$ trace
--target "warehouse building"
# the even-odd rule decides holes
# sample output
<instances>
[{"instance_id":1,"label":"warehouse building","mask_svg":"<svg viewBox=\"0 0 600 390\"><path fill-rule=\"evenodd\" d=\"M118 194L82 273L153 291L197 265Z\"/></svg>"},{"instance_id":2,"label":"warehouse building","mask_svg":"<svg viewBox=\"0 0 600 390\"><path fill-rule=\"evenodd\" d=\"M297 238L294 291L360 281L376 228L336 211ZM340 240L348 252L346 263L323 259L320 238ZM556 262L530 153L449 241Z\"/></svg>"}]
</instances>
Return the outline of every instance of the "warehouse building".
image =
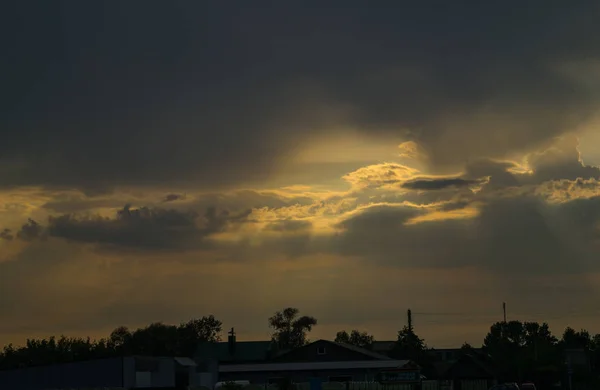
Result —
<instances>
[{"instance_id":1,"label":"warehouse building","mask_svg":"<svg viewBox=\"0 0 600 390\"><path fill-rule=\"evenodd\" d=\"M69 389L90 388L184 388L197 385L198 377L196 370L196 365L190 358L156 357L149 357L133 356L131 357L122 357L25 368L13 370L0 371L0 389L21 390Z\"/></svg>"}]
</instances>

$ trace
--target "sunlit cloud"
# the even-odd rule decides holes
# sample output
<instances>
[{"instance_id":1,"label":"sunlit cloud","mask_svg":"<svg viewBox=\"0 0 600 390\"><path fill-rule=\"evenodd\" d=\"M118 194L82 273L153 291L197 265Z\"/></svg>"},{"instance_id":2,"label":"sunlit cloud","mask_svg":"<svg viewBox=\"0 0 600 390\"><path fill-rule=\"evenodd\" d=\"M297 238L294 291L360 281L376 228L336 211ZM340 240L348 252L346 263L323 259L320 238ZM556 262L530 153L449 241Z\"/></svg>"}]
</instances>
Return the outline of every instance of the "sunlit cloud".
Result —
<instances>
[{"instance_id":1,"label":"sunlit cloud","mask_svg":"<svg viewBox=\"0 0 600 390\"><path fill-rule=\"evenodd\" d=\"M305 7L282 1L267 12L251 5L235 13L223 2L192 2L179 6L147 6L145 18L120 17L140 13L137 5L127 2L99 5L96 13L85 3L36 9L13 7L18 15L6 20L18 42L7 47L3 89L8 107L0 118L0 261L0 342L62 332L96 336L119 324L138 326L150 321L178 321L212 312L247 337L269 338L265 317L289 304L320 318L314 337L332 337L337 326L358 326L376 333L377 338L395 338L407 307L426 314L471 308L467 321L432 314L430 321L418 317L419 332L436 346L481 341L482 334L497 313L489 307L510 299L517 313L542 317L579 304L588 322L572 326L600 325L588 312L597 303L598 253L600 249L600 94L597 52L600 47L592 3L568 8L569 18L549 7L505 23L515 13L509 7L469 12L456 6L441 10L428 7L347 7L342 16L336 7ZM483 51L471 37L487 44ZM98 23L112 27L98 32Z\"/></svg>"}]
</instances>

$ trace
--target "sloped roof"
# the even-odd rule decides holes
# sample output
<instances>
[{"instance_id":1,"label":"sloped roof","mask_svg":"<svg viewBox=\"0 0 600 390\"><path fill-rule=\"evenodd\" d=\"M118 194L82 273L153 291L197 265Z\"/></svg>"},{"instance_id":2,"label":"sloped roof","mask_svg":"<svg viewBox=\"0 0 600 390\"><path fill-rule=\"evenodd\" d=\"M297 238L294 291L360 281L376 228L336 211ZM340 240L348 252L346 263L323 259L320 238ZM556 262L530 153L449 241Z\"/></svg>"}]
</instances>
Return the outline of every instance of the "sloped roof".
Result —
<instances>
[{"instance_id":1,"label":"sloped roof","mask_svg":"<svg viewBox=\"0 0 600 390\"><path fill-rule=\"evenodd\" d=\"M351 369L359 368L364 369L396 369L410 363L408 360L387 360L383 361L373 360L361 361L348 361L304 362L278 363L236 364L223 365L219 366L219 372L245 372L295 371L330 370Z\"/></svg>"},{"instance_id":2,"label":"sloped roof","mask_svg":"<svg viewBox=\"0 0 600 390\"><path fill-rule=\"evenodd\" d=\"M376 351L389 352L394 346L396 342L397 341L374 341L372 347L373 350Z\"/></svg>"},{"instance_id":3,"label":"sloped roof","mask_svg":"<svg viewBox=\"0 0 600 390\"><path fill-rule=\"evenodd\" d=\"M195 354L195 358L198 360L207 359L215 359L221 362L245 362L262 361L266 360L272 345L271 341L236 341L233 355L230 353L229 342L208 343L204 343L199 346Z\"/></svg>"},{"instance_id":4,"label":"sloped roof","mask_svg":"<svg viewBox=\"0 0 600 390\"><path fill-rule=\"evenodd\" d=\"M472 363L476 367L477 367L491 377L495 377L495 370L488 364L479 359L477 354L463 354L457 361L452 363L443 374L446 375L455 370L455 368L462 367L463 364L468 362Z\"/></svg>"},{"instance_id":5,"label":"sloped roof","mask_svg":"<svg viewBox=\"0 0 600 390\"><path fill-rule=\"evenodd\" d=\"M353 345L344 343L339 343L332 341L323 339L319 339L299 348L304 348L316 343L325 343L338 346L339 347L356 352L368 357L378 360L392 360L391 358L385 355L377 353L367 349ZM294 351L293 349L291 350L280 351L276 356L278 358Z\"/></svg>"},{"instance_id":6,"label":"sloped roof","mask_svg":"<svg viewBox=\"0 0 600 390\"><path fill-rule=\"evenodd\" d=\"M391 360L391 358L387 356L373 351L365 348L360 347L350 344L342 343L338 343L330 341L324 340L319 340L321 341L325 341L342 347L362 354L379 360Z\"/></svg>"}]
</instances>

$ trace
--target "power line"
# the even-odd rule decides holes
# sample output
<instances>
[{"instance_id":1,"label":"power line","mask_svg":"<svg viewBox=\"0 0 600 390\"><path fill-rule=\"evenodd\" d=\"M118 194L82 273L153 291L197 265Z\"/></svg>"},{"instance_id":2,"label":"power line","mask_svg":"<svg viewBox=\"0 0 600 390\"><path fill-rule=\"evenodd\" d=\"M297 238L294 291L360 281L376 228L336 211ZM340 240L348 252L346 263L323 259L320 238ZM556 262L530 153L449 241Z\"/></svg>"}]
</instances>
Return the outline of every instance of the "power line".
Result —
<instances>
[{"instance_id":1,"label":"power line","mask_svg":"<svg viewBox=\"0 0 600 390\"><path fill-rule=\"evenodd\" d=\"M600 308L580 308L567 310L560 313L553 313L533 312L529 311L525 312L511 312L512 317L516 320L536 320L540 321L559 320L573 318L579 318L589 316L600 316ZM478 320L492 319L503 320L498 314L489 312L427 312L413 311L412 314L422 317L426 317L425 320L430 321L432 317L461 317L465 319Z\"/></svg>"}]
</instances>

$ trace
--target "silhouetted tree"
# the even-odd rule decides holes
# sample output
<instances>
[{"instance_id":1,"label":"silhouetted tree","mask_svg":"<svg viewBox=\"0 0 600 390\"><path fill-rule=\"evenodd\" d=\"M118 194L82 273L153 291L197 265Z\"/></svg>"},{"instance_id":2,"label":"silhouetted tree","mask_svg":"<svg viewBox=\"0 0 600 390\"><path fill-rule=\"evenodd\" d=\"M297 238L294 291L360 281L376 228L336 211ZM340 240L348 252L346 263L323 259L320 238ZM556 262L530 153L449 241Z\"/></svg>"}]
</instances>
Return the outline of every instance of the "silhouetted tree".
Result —
<instances>
[{"instance_id":1,"label":"silhouetted tree","mask_svg":"<svg viewBox=\"0 0 600 390\"><path fill-rule=\"evenodd\" d=\"M185 323L180 324L178 328L178 338L179 342L178 351L181 356L185 356L192 357L200 343L207 342L221 342L222 322L218 320L212 315L206 317L206 316L199 319L192 319Z\"/></svg>"},{"instance_id":2,"label":"silhouetted tree","mask_svg":"<svg viewBox=\"0 0 600 390\"><path fill-rule=\"evenodd\" d=\"M514 381L531 380L535 377L543 376L549 378L558 375L560 360L560 355L557 348L557 339L551 334L548 324L544 323L512 321L508 322L498 322L492 325L484 341L483 346L486 352L491 356L498 368L503 379Z\"/></svg>"},{"instance_id":3,"label":"silhouetted tree","mask_svg":"<svg viewBox=\"0 0 600 390\"><path fill-rule=\"evenodd\" d=\"M468 343L466 342L465 341L461 347L461 350L467 352L469 352L473 350L473 347Z\"/></svg>"},{"instance_id":4,"label":"silhouetted tree","mask_svg":"<svg viewBox=\"0 0 600 390\"><path fill-rule=\"evenodd\" d=\"M361 332L357 330L353 330L349 333L344 330L336 333L336 337L334 341L340 343L344 343L349 344L368 349L372 348L372 345L375 340L373 335L370 335L366 332Z\"/></svg>"},{"instance_id":5,"label":"silhouetted tree","mask_svg":"<svg viewBox=\"0 0 600 390\"><path fill-rule=\"evenodd\" d=\"M222 328L221 323L213 315L191 320L178 326L155 323L131 332L127 327L118 327L111 333L108 339L92 340L88 338L51 337L47 339L28 339L23 347L16 347L11 344L4 347L0 354L0 369L4 369L40 365L70 362L92 359L135 354L157 356L192 356L200 342L219 342Z\"/></svg>"},{"instance_id":6,"label":"silhouetted tree","mask_svg":"<svg viewBox=\"0 0 600 390\"><path fill-rule=\"evenodd\" d=\"M390 353L391 357L399 359L410 359L422 366L430 365L433 360L433 355L428 351L425 342L414 331L412 320L412 314L410 308L407 312L407 324L398 333L397 340Z\"/></svg>"},{"instance_id":7,"label":"silhouetted tree","mask_svg":"<svg viewBox=\"0 0 600 390\"><path fill-rule=\"evenodd\" d=\"M561 340L561 343L564 348L571 349L582 349L588 351L592 348L592 338L588 331L584 329L577 331L570 327L567 327L563 333Z\"/></svg>"},{"instance_id":8,"label":"silhouetted tree","mask_svg":"<svg viewBox=\"0 0 600 390\"><path fill-rule=\"evenodd\" d=\"M131 350L133 354L139 355L158 356L173 356L177 354L178 338L177 326L171 325L166 325L162 323L153 323L144 328L140 328L133 332L130 341L130 345L127 349Z\"/></svg>"},{"instance_id":9,"label":"silhouetted tree","mask_svg":"<svg viewBox=\"0 0 600 390\"><path fill-rule=\"evenodd\" d=\"M131 349L131 344L132 334L127 327L121 326L114 329L111 333L109 337L110 346L121 355L127 355L132 353Z\"/></svg>"},{"instance_id":10,"label":"silhouetted tree","mask_svg":"<svg viewBox=\"0 0 600 390\"><path fill-rule=\"evenodd\" d=\"M272 340L278 348L283 350L296 348L307 344L307 333L311 331L313 326L317 325L317 321L315 317L307 316L299 317L299 310L295 308L287 308L281 311L277 311L273 316L268 319L269 327L273 329Z\"/></svg>"}]
</instances>

